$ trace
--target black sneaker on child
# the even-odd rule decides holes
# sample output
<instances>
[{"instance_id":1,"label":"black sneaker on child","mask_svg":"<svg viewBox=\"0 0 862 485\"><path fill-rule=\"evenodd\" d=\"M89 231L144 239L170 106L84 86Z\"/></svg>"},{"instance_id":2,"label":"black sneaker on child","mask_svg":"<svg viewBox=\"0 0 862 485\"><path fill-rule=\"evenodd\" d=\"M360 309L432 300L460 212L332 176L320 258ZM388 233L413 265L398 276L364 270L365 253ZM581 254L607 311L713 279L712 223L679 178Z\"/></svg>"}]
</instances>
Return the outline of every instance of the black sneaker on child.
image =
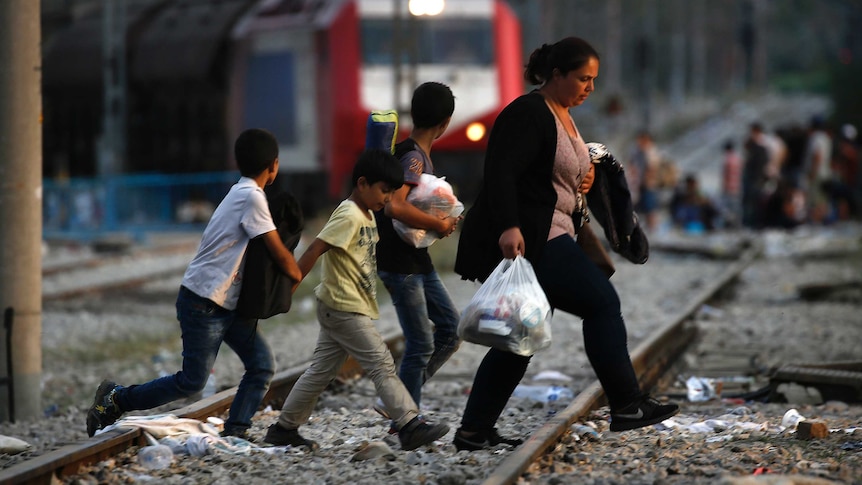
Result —
<instances>
[{"instance_id":1,"label":"black sneaker on child","mask_svg":"<svg viewBox=\"0 0 862 485\"><path fill-rule=\"evenodd\" d=\"M123 413L115 402L114 398L116 391L122 387L109 380L103 380L97 389L93 404L88 411L86 419L87 432L90 437L94 436L97 431L106 427L116 422Z\"/></svg>"},{"instance_id":2,"label":"black sneaker on child","mask_svg":"<svg viewBox=\"0 0 862 485\"><path fill-rule=\"evenodd\" d=\"M450 428L444 424L430 424L425 422L423 418L417 416L399 430L398 435L402 450L413 450L427 444L429 444L445 435Z\"/></svg>"},{"instance_id":3,"label":"black sneaker on child","mask_svg":"<svg viewBox=\"0 0 862 485\"><path fill-rule=\"evenodd\" d=\"M644 396L628 406L611 412L611 416L610 431L624 431L659 423L671 417L679 412L679 406L674 403L663 404L657 400L649 396Z\"/></svg>"},{"instance_id":4,"label":"black sneaker on child","mask_svg":"<svg viewBox=\"0 0 862 485\"><path fill-rule=\"evenodd\" d=\"M458 451L474 451L493 447L502 444L513 447L517 447L523 443L523 440L515 438L506 438L500 435L496 428L492 428L489 432L477 432L469 436L465 436L462 430L457 431L453 440L453 443Z\"/></svg>"},{"instance_id":5,"label":"black sneaker on child","mask_svg":"<svg viewBox=\"0 0 862 485\"><path fill-rule=\"evenodd\" d=\"M234 437L249 441L248 429L244 427L226 425L224 429L220 434L221 437Z\"/></svg>"},{"instance_id":6,"label":"black sneaker on child","mask_svg":"<svg viewBox=\"0 0 862 485\"><path fill-rule=\"evenodd\" d=\"M296 428L292 429L287 429L283 427L277 422L269 427L263 441L270 444L278 446L283 446L288 445L298 447L303 446L312 451L318 450L319 446L315 441L307 439L301 436Z\"/></svg>"}]
</instances>

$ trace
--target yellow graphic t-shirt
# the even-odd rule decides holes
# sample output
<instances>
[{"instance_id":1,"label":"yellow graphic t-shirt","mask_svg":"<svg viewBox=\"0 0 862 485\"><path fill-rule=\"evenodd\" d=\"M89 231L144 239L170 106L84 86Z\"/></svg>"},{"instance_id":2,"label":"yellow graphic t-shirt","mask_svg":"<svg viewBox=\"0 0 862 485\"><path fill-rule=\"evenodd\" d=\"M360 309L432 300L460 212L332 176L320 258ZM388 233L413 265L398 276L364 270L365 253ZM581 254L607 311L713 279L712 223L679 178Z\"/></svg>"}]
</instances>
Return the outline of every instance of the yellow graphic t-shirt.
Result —
<instances>
[{"instance_id":1,"label":"yellow graphic t-shirt","mask_svg":"<svg viewBox=\"0 0 862 485\"><path fill-rule=\"evenodd\" d=\"M376 244L379 238L376 222L372 211L364 212L352 201L344 200L333 212L328 221L317 237L334 247L322 255L322 269L321 282L315 289L315 295L326 305L339 311L359 313L374 319L380 318L376 297Z\"/></svg>"}]
</instances>

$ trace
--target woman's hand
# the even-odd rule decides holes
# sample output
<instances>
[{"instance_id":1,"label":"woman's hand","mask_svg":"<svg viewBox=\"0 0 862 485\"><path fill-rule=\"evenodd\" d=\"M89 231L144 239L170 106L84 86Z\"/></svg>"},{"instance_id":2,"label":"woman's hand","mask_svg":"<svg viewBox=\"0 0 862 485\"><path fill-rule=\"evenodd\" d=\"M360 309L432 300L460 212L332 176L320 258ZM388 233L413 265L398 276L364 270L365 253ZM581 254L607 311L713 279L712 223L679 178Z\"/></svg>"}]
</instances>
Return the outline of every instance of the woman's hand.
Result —
<instances>
[{"instance_id":1,"label":"woman's hand","mask_svg":"<svg viewBox=\"0 0 862 485\"><path fill-rule=\"evenodd\" d=\"M524 255L524 239L519 227L512 227L503 232L500 237L498 243L504 257L508 259L513 259L518 255Z\"/></svg>"},{"instance_id":2,"label":"woman's hand","mask_svg":"<svg viewBox=\"0 0 862 485\"><path fill-rule=\"evenodd\" d=\"M592 185L595 179L595 165L592 163L590 163L590 167L586 175L579 186L578 191L583 194L587 194L591 188Z\"/></svg>"}]
</instances>

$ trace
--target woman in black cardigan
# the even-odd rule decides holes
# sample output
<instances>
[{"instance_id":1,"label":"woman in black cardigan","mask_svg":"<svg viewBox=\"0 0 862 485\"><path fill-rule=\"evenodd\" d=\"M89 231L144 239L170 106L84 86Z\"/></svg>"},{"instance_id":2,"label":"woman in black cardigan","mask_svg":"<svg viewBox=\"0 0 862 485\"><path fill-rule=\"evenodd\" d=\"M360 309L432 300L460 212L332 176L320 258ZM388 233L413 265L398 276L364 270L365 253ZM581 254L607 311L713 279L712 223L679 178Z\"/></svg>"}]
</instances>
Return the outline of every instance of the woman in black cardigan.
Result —
<instances>
[{"instance_id":1,"label":"woman in black cardigan","mask_svg":"<svg viewBox=\"0 0 862 485\"><path fill-rule=\"evenodd\" d=\"M584 39L569 37L551 45L546 44L532 53L525 70L525 79L539 88L514 100L499 115L491 131L485 159L483 184L477 199L463 222L455 269L465 279L484 281L501 259L522 255L531 262L552 307L582 317L586 352L608 399L611 410L611 431L620 431L655 424L677 413L678 405L660 403L641 391L628 353L626 331L617 294L607 277L584 253L574 240L586 207L585 195L592 183L594 170L584 141L567 110L583 103L593 90L599 67L599 55ZM454 443L459 450L475 450L500 444L517 445L521 440L503 438L496 431L495 424L515 388L525 373L530 358L491 348L480 365Z\"/></svg>"}]
</instances>

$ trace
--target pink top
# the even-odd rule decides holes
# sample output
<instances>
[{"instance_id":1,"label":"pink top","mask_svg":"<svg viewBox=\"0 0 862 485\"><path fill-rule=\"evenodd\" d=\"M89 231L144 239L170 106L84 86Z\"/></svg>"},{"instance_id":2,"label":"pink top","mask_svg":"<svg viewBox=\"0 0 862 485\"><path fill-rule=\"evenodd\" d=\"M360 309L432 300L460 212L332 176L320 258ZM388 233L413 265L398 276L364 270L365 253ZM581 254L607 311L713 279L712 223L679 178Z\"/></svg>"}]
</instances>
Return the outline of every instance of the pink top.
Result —
<instances>
[{"instance_id":1,"label":"pink top","mask_svg":"<svg viewBox=\"0 0 862 485\"><path fill-rule=\"evenodd\" d=\"M591 161L588 149L582 139L577 136L570 136L566 131L559 118L555 114L555 119L557 130L557 140L552 179L552 183L557 195L557 200L548 237L548 241L563 234L567 234L574 237L576 233L572 216L581 206L585 201L578 191L578 187L589 170Z\"/></svg>"}]
</instances>

